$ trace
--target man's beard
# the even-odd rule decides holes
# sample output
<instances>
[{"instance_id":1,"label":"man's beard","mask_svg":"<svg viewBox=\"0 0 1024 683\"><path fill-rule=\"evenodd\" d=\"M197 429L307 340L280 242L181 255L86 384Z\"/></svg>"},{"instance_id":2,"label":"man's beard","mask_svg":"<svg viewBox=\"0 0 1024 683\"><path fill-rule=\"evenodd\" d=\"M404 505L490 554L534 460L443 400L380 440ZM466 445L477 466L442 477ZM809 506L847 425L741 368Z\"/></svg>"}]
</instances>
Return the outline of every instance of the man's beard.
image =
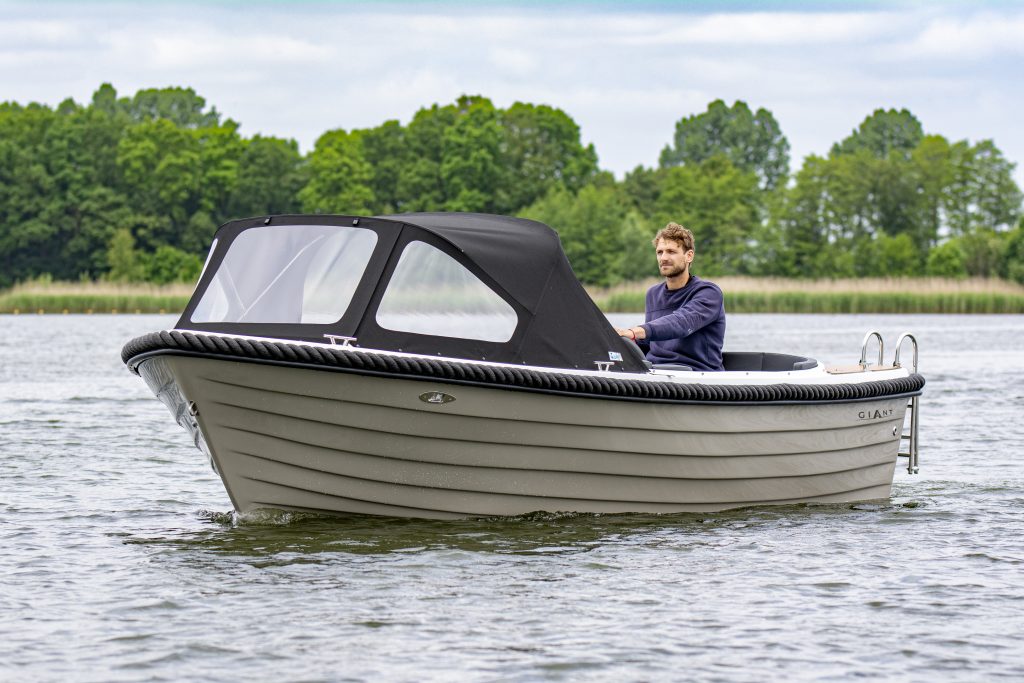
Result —
<instances>
[{"instance_id":1,"label":"man's beard","mask_svg":"<svg viewBox=\"0 0 1024 683\"><path fill-rule=\"evenodd\" d=\"M674 278L679 276L686 272L687 268L687 264L681 267L678 267L674 270L670 272L666 273L662 273L664 277L669 278Z\"/></svg>"}]
</instances>

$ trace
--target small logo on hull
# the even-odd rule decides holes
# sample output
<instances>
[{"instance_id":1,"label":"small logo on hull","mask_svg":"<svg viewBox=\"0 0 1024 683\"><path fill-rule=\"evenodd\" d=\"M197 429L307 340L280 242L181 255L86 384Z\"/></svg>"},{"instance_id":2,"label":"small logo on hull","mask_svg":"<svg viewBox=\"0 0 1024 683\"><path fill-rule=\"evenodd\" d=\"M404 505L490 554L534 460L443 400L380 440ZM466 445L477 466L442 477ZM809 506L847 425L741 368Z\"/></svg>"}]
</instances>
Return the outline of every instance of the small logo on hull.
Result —
<instances>
[{"instance_id":1,"label":"small logo on hull","mask_svg":"<svg viewBox=\"0 0 1024 683\"><path fill-rule=\"evenodd\" d=\"M454 396L441 392L426 392L419 395L419 399L425 403L436 404L446 404L456 400Z\"/></svg>"},{"instance_id":2,"label":"small logo on hull","mask_svg":"<svg viewBox=\"0 0 1024 683\"><path fill-rule=\"evenodd\" d=\"M866 420L881 419L890 417L895 413L893 408L881 410L877 409L873 410L866 410L858 412L858 418L862 420Z\"/></svg>"}]
</instances>

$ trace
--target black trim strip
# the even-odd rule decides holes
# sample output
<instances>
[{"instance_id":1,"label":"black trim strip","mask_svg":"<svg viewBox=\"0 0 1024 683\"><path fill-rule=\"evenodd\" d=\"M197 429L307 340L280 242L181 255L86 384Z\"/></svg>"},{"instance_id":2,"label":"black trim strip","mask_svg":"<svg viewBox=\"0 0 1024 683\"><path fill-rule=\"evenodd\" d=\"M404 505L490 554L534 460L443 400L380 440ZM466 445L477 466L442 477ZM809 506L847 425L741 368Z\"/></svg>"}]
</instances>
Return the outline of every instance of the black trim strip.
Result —
<instances>
[{"instance_id":1,"label":"black trim strip","mask_svg":"<svg viewBox=\"0 0 1024 683\"><path fill-rule=\"evenodd\" d=\"M512 366L481 365L443 359L395 356L384 353L363 353L342 347L306 346L280 341L246 339L220 335L173 331L163 331L142 336L128 342L122 350L122 360L133 372L142 361L154 355L173 354L291 366L429 381L485 386L491 388L568 395L578 397L651 402L740 405L845 403L917 396L926 382L921 375L915 373L904 378L841 384L819 384L725 385L652 381L594 375L573 375Z\"/></svg>"}]
</instances>

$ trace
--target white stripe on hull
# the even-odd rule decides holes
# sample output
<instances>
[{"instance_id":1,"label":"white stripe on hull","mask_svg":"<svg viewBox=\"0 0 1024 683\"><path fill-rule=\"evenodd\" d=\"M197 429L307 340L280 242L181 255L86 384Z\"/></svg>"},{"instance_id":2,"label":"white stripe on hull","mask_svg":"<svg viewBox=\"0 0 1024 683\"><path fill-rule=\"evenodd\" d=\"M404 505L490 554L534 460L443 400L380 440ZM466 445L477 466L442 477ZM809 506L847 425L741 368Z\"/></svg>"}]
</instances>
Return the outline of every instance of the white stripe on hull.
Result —
<instances>
[{"instance_id":1,"label":"white stripe on hull","mask_svg":"<svg viewBox=\"0 0 1024 683\"><path fill-rule=\"evenodd\" d=\"M574 397L189 357L163 356L145 361L165 363L178 382L185 397L198 403L200 425L234 504L241 511L264 506L325 511L428 517L523 514L534 511L627 512L705 511L752 505L811 501L832 502L888 498L907 399L885 399L858 403L811 405L678 405ZM420 394L440 390L457 397L454 402L436 405L421 401Z\"/></svg>"}]
</instances>

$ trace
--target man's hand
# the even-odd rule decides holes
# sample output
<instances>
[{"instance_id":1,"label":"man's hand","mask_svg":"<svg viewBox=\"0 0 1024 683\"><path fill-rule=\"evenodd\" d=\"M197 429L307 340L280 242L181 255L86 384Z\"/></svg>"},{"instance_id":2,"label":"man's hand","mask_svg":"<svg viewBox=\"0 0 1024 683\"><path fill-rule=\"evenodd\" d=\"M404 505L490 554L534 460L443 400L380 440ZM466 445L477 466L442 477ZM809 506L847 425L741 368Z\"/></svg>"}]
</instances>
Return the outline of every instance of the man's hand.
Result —
<instances>
[{"instance_id":1,"label":"man's hand","mask_svg":"<svg viewBox=\"0 0 1024 683\"><path fill-rule=\"evenodd\" d=\"M637 326L639 327L625 328L620 328L616 327L614 328L617 334L634 342L646 338L645 328Z\"/></svg>"}]
</instances>

